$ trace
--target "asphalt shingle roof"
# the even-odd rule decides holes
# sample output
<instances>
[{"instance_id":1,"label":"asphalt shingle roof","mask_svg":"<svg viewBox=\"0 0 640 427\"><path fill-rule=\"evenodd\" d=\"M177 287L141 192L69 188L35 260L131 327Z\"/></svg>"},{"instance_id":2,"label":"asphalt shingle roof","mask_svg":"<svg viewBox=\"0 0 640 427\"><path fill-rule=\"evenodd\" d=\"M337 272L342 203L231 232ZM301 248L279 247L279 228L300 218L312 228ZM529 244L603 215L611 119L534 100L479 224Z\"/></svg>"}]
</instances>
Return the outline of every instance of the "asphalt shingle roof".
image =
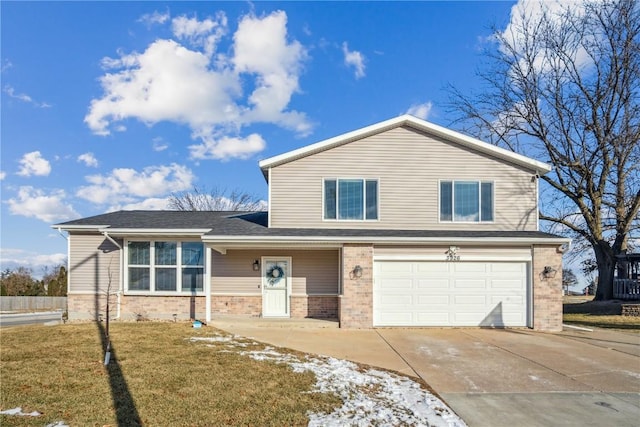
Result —
<instances>
[{"instance_id":1,"label":"asphalt shingle roof","mask_svg":"<svg viewBox=\"0 0 640 427\"><path fill-rule=\"evenodd\" d=\"M538 239L556 238L560 236L537 231L486 231L464 230L390 230L368 229L316 229L294 228L268 228L268 212L197 211L118 211L57 224L63 229L67 226L107 226L112 229L126 228L143 229L211 229L204 236L230 236L283 237L366 237L411 238L532 238Z\"/></svg>"}]
</instances>

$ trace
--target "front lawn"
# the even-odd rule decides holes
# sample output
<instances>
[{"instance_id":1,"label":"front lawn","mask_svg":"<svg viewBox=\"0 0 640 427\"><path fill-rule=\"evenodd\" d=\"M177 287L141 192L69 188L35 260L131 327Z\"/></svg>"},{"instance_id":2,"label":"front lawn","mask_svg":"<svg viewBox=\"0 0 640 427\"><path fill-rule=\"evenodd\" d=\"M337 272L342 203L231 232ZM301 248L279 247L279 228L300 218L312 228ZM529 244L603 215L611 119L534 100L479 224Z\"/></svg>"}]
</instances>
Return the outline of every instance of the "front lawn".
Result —
<instances>
[{"instance_id":1,"label":"front lawn","mask_svg":"<svg viewBox=\"0 0 640 427\"><path fill-rule=\"evenodd\" d=\"M188 323L111 323L112 361L106 368L103 364L102 324L89 323L52 326L33 326L2 329L0 350L1 386L0 412L30 414L36 412L37 416L0 414L0 426L146 426L289 425L427 425L460 426L466 425L444 403L410 378L336 359L304 354L284 349L275 349L252 340L230 335L211 327L195 329Z\"/></svg>"},{"instance_id":2,"label":"front lawn","mask_svg":"<svg viewBox=\"0 0 640 427\"><path fill-rule=\"evenodd\" d=\"M111 323L111 338L115 355L107 370L103 364L103 351L98 327L94 324L77 324L52 327L27 327L2 330L0 357L2 365L1 406L3 410L22 406L22 413L39 412L43 415L38 417L1 415L0 422L2 426L25 425L42 426L62 420L72 426L136 425L136 420L148 426L194 425L307 425L307 412L330 411L341 402L335 395L314 392L315 375L310 372L295 373L285 365L261 362L239 355L236 351L214 353L206 346L189 338L211 334L211 328L193 329L189 323L145 323ZM263 345L247 341L246 349L263 349Z\"/></svg>"},{"instance_id":3,"label":"front lawn","mask_svg":"<svg viewBox=\"0 0 640 427\"><path fill-rule=\"evenodd\" d=\"M563 322L577 324L590 327L596 327L617 329L621 329L640 332L640 317L628 316L622 316L621 304L630 303L617 300L605 301L592 301L593 297L578 297L564 296L563 313Z\"/></svg>"}]
</instances>

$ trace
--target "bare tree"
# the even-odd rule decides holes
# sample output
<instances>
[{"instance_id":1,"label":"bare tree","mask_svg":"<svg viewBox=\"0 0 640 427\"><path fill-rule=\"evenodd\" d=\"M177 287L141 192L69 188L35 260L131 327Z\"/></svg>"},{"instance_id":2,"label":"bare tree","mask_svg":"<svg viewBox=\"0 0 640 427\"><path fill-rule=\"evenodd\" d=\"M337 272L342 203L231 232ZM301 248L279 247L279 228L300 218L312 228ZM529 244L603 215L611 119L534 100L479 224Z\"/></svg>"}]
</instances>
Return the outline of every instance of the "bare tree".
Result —
<instances>
[{"instance_id":1,"label":"bare tree","mask_svg":"<svg viewBox=\"0 0 640 427\"><path fill-rule=\"evenodd\" d=\"M179 193L174 193L170 196L168 206L170 210L189 211L258 211L265 208L266 204L256 196L241 191L237 189L229 191L215 186L210 192L203 188L194 187L193 191L187 191Z\"/></svg>"},{"instance_id":2,"label":"bare tree","mask_svg":"<svg viewBox=\"0 0 640 427\"><path fill-rule=\"evenodd\" d=\"M616 256L625 252L639 232L640 176L640 8L636 0L609 0L592 2L587 0L582 3L567 2L559 9L549 10L550 3L540 2L540 9L521 8L520 13L513 12L511 24L503 32L494 28L495 45L486 50L487 66L477 73L484 85L480 93L468 94L450 86L451 109L459 113L458 123L471 133L512 150L551 163L555 170L542 177L540 218L548 223L550 231L563 233L576 238L577 248L592 248L598 271L597 299L612 299Z\"/></svg>"}]
</instances>

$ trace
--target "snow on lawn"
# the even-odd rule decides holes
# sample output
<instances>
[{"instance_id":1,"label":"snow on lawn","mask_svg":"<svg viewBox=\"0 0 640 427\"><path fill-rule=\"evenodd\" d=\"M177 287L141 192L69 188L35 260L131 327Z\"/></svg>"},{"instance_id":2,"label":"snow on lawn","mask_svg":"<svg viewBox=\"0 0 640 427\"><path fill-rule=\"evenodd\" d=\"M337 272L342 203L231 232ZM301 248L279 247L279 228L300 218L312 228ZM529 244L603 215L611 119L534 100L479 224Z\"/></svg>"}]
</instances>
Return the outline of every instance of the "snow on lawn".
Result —
<instances>
[{"instance_id":1,"label":"snow on lawn","mask_svg":"<svg viewBox=\"0 0 640 427\"><path fill-rule=\"evenodd\" d=\"M330 414L318 413L309 413L309 426L325 426L329 425L352 426L397 425L438 426L463 427L467 425L439 399L424 389L416 382L407 377L376 369L363 369L351 362L323 356L306 356L302 359L292 354L281 353L270 346L262 350L240 351L239 354L251 357L256 360L287 364L296 372L312 371L317 378L315 386L319 392L336 394L342 399L343 405ZM230 346L247 347L247 341L237 336L232 337L220 335L209 338L191 338L192 342L223 342Z\"/></svg>"},{"instance_id":2,"label":"snow on lawn","mask_svg":"<svg viewBox=\"0 0 640 427\"><path fill-rule=\"evenodd\" d=\"M37 417L43 414L39 413L41 412L35 411L28 413L22 412L22 407L19 407L11 409L0 411L0 415L28 416L33 417ZM48 424L44 427L70 427L62 421L59 421L55 423Z\"/></svg>"}]
</instances>

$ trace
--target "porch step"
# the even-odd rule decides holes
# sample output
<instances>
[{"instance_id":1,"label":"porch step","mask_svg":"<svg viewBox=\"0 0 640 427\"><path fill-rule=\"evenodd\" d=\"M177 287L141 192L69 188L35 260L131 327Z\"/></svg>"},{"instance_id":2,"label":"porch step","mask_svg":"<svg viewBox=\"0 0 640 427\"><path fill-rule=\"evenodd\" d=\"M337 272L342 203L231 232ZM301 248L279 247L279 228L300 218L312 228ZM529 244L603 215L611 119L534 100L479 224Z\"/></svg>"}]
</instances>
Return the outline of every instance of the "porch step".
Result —
<instances>
[{"instance_id":1,"label":"porch step","mask_svg":"<svg viewBox=\"0 0 640 427\"><path fill-rule=\"evenodd\" d=\"M294 318L266 318L253 316L231 315L213 315L209 325L216 327L217 326L223 329L226 325L233 326L276 328L311 328L316 329L339 328L339 323L337 319Z\"/></svg>"}]
</instances>

